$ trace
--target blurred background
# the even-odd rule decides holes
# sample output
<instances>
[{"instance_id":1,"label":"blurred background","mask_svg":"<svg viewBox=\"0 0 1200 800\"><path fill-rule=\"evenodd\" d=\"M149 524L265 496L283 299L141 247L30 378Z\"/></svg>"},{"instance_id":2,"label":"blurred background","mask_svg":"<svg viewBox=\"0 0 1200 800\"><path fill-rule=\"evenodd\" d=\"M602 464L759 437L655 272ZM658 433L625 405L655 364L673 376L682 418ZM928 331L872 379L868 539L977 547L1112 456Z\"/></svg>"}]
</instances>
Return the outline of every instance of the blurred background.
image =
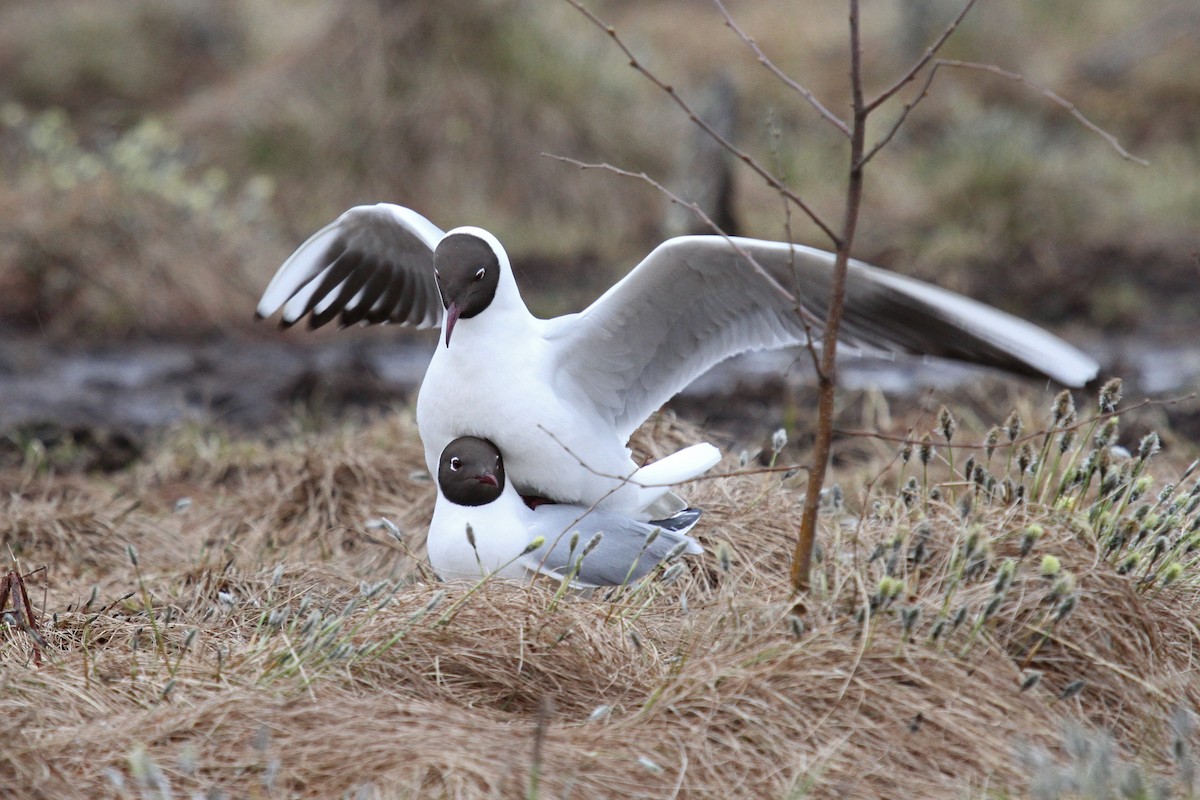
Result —
<instances>
[{"instance_id":1,"label":"blurred background","mask_svg":"<svg viewBox=\"0 0 1200 800\"><path fill-rule=\"evenodd\" d=\"M355 397L417 378L434 339L395 331L285 333L251 319L257 297L282 260L312 232L354 204L388 201L412 207L443 228L472 223L493 230L508 247L530 306L541 315L580 309L682 224L660 193L643 181L568 165L547 153L644 173L683 193L690 173L718 170L678 106L633 69L609 37L563 0L5 0L0 7L0 370L8 400L0 426L27 425L77 386L75 413L135 413L134 402L103 390L167 379L169 402L235 412L255 403L249 383L277 402L335 384L337 368L356 374ZM972 295L1057 330L1126 375L1142 370L1147 391L1173 391L1196 375L1200 197L1200 7L1191 0L1018 0L976 7L944 51L945 57L992 63L1056 91L1150 166L1132 163L1035 89L979 71L943 70L902 130L869 168L856 257ZM771 75L707 0L590 0L589 7L614 27L647 67L699 109L721 107L733 140L835 224L841 217L846 141L793 91ZM840 115L848 106L845 4L729 0L729 12L777 65ZM961 7L945 0L864 3L865 72L869 95L893 83ZM733 170L725 208L741 234L827 246L819 232L747 169ZM874 118L871 140L885 132L919 87L912 85ZM229 386L212 377L242 357ZM397 339L412 340L415 355L398 356Z\"/></svg>"}]
</instances>

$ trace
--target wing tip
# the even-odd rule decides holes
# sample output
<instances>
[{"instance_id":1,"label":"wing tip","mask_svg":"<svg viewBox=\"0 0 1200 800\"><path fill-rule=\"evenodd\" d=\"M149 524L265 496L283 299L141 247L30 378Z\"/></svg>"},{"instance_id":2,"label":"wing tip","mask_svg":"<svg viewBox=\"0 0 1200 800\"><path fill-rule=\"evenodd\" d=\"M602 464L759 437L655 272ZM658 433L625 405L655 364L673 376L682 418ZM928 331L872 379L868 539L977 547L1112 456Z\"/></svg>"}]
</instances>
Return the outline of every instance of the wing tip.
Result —
<instances>
[{"instance_id":1,"label":"wing tip","mask_svg":"<svg viewBox=\"0 0 1200 800\"><path fill-rule=\"evenodd\" d=\"M1100 366L1098 362L1090 361L1090 364L1081 367L1080 378L1076 384L1069 384L1074 388L1082 388L1098 380L1100 373Z\"/></svg>"},{"instance_id":2,"label":"wing tip","mask_svg":"<svg viewBox=\"0 0 1200 800\"><path fill-rule=\"evenodd\" d=\"M695 525L703 514L701 509L693 507L687 507L665 518L652 520L648 524L652 525L677 534L683 535ZM694 551L689 549L689 552L700 552Z\"/></svg>"},{"instance_id":3,"label":"wing tip","mask_svg":"<svg viewBox=\"0 0 1200 800\"><path fill-rule=\"evenodd\" d=\"M1071 352L1065 353L1067 357L1040 364L1028 362L1029 367L1044 376L1070 389L1082 389L1097 381L1101 373L1101 363L1068 344L1066 346Z\"/></svg>"}]
</instances>

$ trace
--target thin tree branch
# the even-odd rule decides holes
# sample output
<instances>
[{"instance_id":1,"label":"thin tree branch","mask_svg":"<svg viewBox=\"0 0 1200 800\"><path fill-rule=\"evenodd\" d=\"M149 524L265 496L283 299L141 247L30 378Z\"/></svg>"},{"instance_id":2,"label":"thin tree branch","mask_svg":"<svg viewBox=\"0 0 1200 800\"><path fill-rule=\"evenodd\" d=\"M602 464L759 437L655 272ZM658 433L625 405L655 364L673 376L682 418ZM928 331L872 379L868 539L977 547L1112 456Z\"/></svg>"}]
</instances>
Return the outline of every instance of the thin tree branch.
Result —
<instances>
[{"instance_id":1,"label":"thin tree branch","mask_svg":"<svg viewBox=\"0 0 1200 800\"><path fill-rule=\"evenodd\" d=\"M959 26L974 5L977 0L967 0L964 6L956 17L943 31L937 40L930 46L916 63L890 87L886 89L873 100L866 104L865 109L868 114L875 110L893 96L902 88L914 79L917 75L936 55Z\"/></svg>"},{"instance_id":2,"label":"thin tree branch","mask_svg":"<svg viewBox=\"0 0 1200 800\"><path fill-rule=\"evenodd\" d=\"M1133 155L1122 147L1116 137L1095 124L1082 113L1075 104L1050 89L1030 80L1019 73L1009 71L995 65L964 61L940 59L935 63L934 68L943 66L987 72L1024 85L1036 91L1071 114L1080 124L1106 141L1120 157L1143 166L1149 166L1149 162Z\"/></svg>"},{"instance_id":3,"label":"thin tree branch","mask_svg":"<svg viewBox=\"0 0 1200 800\"><path fill-rule=\"evenodd\" d=\"M934 78L941 67L952 67L987 72L1030 87L1068 112L1086 128L1103 138L1116 152L1122 158L1137 163L1142 166L1148 166L1148 162L1127 152L1119 143L1116 137L1089 120L1073 103L1049 89L1026 78L1021 74L1009 71L996 65L941 59L934 62L917 96L905 105L900 114L887 133L863 157L864 166L891 140L915 106L926 97Z\"/></svg>"},{"instance_id":4,"label":"thin tree branch","mask_svg":"<svg viewBox=\"0 0 1200 800\"><path fill-rule=\"evenodd\" d=\"M821 103L811 91L788 76L772 61L763 52L754 38L750 37L736 22L729 13L721 0L712 0L725 18L725 24L752 50L760 64L767 68L775 77L802 97L817 111L820 116L831 124L848 138L852 135L848 125Z\"/></svg>"},{"instance_id":5,"label":"thin tree branch","mask_svg":"<svg viewBox=\"0 0 1200 800\"><path fill-rule=\"evenodd\" d=\"M817 350L813 327L801 304L797 302L796 309L805 330L805 348L811 359L814 375L820 375L820 356ZM779 128L772 124L772 153L781 183L787 180L777 146L780 136ZM786 198L780 196L784 218L786 241L793 242L793 234L791 207ZM790 261L790 269L795 297L800 299L803 295L798 269L795 262L796 254L792 249Z\"/></svg>"},{"instance_id":6,"label":"thin tree branch","mask_svg":"<svg viewBox=\"0 0 1200 800\"><path fill-rule=\"evenodd\" d=\"M847 193L842 230L836 254L832 288L823 336L821 367L818 376L818 422L811 468L806 488L800 528L790 570L790 583L794 596L808 591L819 511L820 491L823 486L832 448L836 371L837 341L844 304L849 255L856 233L863 191L863 156L866 124L870 111L864 102L862 72L862 53L859 0L850 0L849 35L853 122L850 145Z\"/></svg>"},{"instance_id":7,"label":"thin tree branch","mask_svg":"<svg viewBox=\"0 0 1200 800\"><path fill-rule=\"evenodd\" d=\"M796 295L792 294L762 267L752 255L738 244L736 240L720 228L696 203L687 201L675 194L662 184L644 172L634 172L606 163L587 163L570 157L542 152L543 156L560 161L582 169L602 169L623 177L629 177L641 180L653 187L673 202L683 206L694 212L720 236L726 239L730 244L774 290L795 306L796 311L808 334L808 345L815 341L812 331L813 327L824 327L822 323L800 303L800 287L796 281ZM795 279L795 269L792 273Z\"/></svg>"},{"instance_id":8,"label":"thin tree branch","mask_svg":"<svg viewBox=\"0 0 1200 800\"><path fill-rule=\"evenodd\" d=\"M565 0L610 37L628 58L631 66L668 95L685 113L690 121L700 127L715 142L746 165L766 182L768 186L784 195L799 208L828 237L835 247L839 245L839 238L824 220L801 197L790 190L751 156L732 144L697 114L672 86L664 82L643 65L620 37L613 26L606 24L577 0Z\"/></svg>"},{"instance_id":9,"label":"thin tree branch","mask_svg":"<svg viewBox=\"0 0 1200 800\"><path fill-rule=\"evenodd\" d=\"M925 80L915 98L905 104L897 118L886 134L872 147L863 155L862 164L864 166L873 159L875 155L887 145L895 135L903 124L912 110L924 99L928 96L928 91L938 68L938 64L936 61L929 71Z\"/></svg>"},{"instance_id":10,"label":"thin tree branch","mask_svg":"<svg viewBox=\"0 0 1200 800\"><path fill-rule=\"evenodd\" d=\"M587 463L556 435L539 423L538 428L548 436L586 471L596 476L619 481L620 485L611 489L593 504L580 516L570 523L568 529L589 514L597 509L601 503L623 486L631 484L643 488L666 488L693 483L697 483L720 478L737 477L778 473L783 473L809 471L810 466L799 464L779 465L714 473L709 472L692 478L670 483L641 483L632 479L632 474L624 475L609 473L598 470Z\"/></svg>"}]
</instances>

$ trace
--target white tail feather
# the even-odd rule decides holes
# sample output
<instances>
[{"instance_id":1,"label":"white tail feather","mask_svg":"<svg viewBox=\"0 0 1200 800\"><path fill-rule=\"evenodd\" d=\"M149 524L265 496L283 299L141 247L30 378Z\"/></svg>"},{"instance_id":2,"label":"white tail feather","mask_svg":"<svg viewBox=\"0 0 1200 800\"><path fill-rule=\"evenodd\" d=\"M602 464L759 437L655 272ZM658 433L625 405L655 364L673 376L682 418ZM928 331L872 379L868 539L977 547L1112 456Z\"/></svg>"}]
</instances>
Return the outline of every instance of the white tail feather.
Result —
<instances>
[{"instance_id":1,"label":"white tail feather","mask_svg":"<svg viewBox=\"0 0 1200 800\"><path fill-rule=\"evenodd\" d=\"M665 487L698 477L713 467L722 458L719 449L708 443L698 443L642 467L633 474L631 480L643 486L660 486Z\"/></svg>"}]
</instances>

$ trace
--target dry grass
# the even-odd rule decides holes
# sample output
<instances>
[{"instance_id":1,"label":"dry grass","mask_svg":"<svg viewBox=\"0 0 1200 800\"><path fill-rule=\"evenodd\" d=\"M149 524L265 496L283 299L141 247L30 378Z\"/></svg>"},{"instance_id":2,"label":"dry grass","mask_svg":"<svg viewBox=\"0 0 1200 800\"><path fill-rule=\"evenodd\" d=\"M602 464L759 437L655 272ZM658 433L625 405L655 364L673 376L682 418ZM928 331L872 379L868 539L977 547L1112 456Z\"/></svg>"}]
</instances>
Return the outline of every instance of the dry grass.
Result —
<instances>
[{"instance_id":1,"label":"dry grass","mask_svg":"<svg viewBox=\"0 0 1200 800\"><path fill-rule=\"evenodd\" d=\"M9 625L0 639L0 710L8 723L0 754L0 794L54 798L208 796L263 797L729 797L957 797L1021 794L1050 768L1022 766L1017 745L1064 759L1063 723L1112 732L1118 753L1154 774L1170 774L1170 709L1200 707L1196 672L1198 586L1187 547L1195 511L1178 502L1172 547L1152 563L1147 555L1171 498L1139 517L1150 537L1104 557L1111 520L1134 519L1135 501L1088 520L1091 500L1072 509L1000 502L960 481L927 484L941 499L929 500L918 461L886 467L862 518L840 509L827 514L815 591L801 617L793 617L785 594L798 492L791 479L761 474L714 479L689 487L689 497L707 512L698 532L708 550L675 582L614 599L571 597L555 604L553 585L440 585L420 564L422 529L433 499L411 420L401 412L383 421L293 436L271 445L233 441L207 430L178 430L135 469L105 479L45 474L35 464L0 475L7 502L0 532L24 567L48 566L28 581L44 624L40 667L29 635ZM659 454L699 434L665 419L643 432L642 450ZM1115 569L1132 551L1143 560L1128 576ZM987 468L1003 477L1007 448L1001 446ZM908 505L896 489L912 476L919 486ZM1032 524L1045 530L1025 555L1020 554ZM1059 572L1044 578L1048 556L1059 560ZM392 537L379 518L392 519L403 534Z\"/></svg>"},{"instance_id":2,"label":"dry grass","mask_svg":"<svg viewBox=\"0 0 1200 800\"><path fill-rule=\"evenodd\" d=\"M91 339L150 332L194 337L250 315L228 298L254 296L260 285L264 253L270 253L278 227L268 206L271 184L260 177L234 181L222 169L197 167L180 137L150 119L99 146L83 139L69 116L60 109L34 113L14 104L0 105L0 168L17 177L0 191L0 318L57 339Z\"/></svg>"}]
</instances>

